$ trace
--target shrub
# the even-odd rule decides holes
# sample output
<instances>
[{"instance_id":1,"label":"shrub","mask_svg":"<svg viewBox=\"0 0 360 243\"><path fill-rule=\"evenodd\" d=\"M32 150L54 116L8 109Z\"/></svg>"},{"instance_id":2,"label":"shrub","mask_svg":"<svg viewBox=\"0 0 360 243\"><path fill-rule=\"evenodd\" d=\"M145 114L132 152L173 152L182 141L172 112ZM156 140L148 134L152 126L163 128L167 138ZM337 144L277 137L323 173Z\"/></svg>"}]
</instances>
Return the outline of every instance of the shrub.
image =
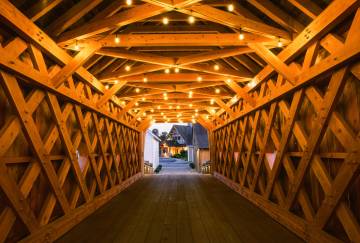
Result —
<instances>
[{"instance_id":1,"label":"shrub","mask_svg":"<svg viewBox=\"0 0 360 243\"><path fill-rule=\"evenodd\" d=\"M162 165L158 165L156 169L154 171L155 173L159 173L161 171L162 167Z\"/></svg>"},{"instance_id":2,"label":"shrub","mask_svg":"<svg viewBox=\"0 0 360 243\"><path fill-rule=\"evenodd\" d=\"M190 168L195 169L195 164L192 162L189 163Z\"/></svg>"}]
</instances>

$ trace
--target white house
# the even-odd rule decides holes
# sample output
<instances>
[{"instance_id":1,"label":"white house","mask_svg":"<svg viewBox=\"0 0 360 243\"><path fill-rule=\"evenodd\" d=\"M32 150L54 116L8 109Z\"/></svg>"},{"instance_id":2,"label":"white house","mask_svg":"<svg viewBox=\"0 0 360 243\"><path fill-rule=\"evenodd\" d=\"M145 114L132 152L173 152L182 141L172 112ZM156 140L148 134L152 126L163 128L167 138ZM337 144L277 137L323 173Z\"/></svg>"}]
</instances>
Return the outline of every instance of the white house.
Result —
<instances>
[{"instance_id":1,"label":"white house","mask_svg":"<svg viewBox=\"0 0 360 243\"><path fill-rule=\"evenodd\" d=\"M148 163L153 165L153 169L155 169L159 164L159 145L160 139L149 130L148 129L145 136L144 151L144 161Z\"/></svg>"}]
</instances>

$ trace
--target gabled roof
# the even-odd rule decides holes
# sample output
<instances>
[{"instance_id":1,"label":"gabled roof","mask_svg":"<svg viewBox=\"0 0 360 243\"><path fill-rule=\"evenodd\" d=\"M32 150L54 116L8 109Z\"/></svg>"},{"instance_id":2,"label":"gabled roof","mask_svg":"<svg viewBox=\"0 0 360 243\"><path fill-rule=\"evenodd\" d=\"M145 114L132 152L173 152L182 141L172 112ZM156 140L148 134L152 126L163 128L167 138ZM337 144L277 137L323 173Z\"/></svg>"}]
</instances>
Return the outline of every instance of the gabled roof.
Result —
<instances>
[{"instance_id":1,"label":"gabled roof","mask_svg":"<svg viewBox=\"0 0 360 243\"><path fill-rule=\"evenodd\" d=\"M190 126L174 125L173 127L179 134L184 140L187 146L192 145L192 127Z\"/></svg>"},{"instance_id":2,"label":"gabled roof","mask_svg":"<svg viewBox=\"0 0 360 243\"><path fill-rule=\"evenodd\" d=\"M208 134L206 129L199 124L197 123L193 125L193 145L201 149L204 149L209 148L208 138Z\"/></svg>"}]
</instances>

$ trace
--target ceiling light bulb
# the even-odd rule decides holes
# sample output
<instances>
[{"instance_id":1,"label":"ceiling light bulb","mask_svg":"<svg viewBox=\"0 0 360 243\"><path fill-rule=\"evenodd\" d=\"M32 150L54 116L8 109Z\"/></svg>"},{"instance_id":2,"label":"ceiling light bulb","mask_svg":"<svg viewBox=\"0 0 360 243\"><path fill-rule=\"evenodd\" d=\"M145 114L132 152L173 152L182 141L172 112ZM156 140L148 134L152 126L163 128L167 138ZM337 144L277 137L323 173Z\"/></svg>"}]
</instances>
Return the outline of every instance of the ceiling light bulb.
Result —
<instances>
[{"instance_id":1,"label":"ceiling light bulb","mask_svg":"<svg viewBox=\"0 0 360 243\"><path fill-rule=\"evenodd\" d=\"M143 81L145 84L148 80L148 78L146 77L145 78L144 76Z\"/></svg>"},{"instance_id":2,"label":"ceiling light bulb","mask_svg":"<svg viewBox=\"0 0 360 243\"><path fill-rule=\"evenodd\" d=\"M145 113L144 111L143 116L146 116L146 112Z\"/></svg>"},{"instance_id":3,"label":"ceiling light bulb","mask_svg":"<svg viewBox=\"0 0 360 243\"><path fill-rule=\"evenodd\" d=\"M107 85L106 84L105 89L109 89L109 85Z\"/></svg>"},{"instance_id":4,"label":"ceiling light bulb","mask_svg":"<svg viewBox=\"0 0 360 243\"><path fill-rule=\"evenodd\" d=\"M177 104L176 109L180 109L180 106L178 105Z\"/></svg>"},{"instance_id":5,"label":"ceiling light bulb","mask_svg":"<svg viewBox=\"0 0 360 243\"><path fill-rule=\"evenodd\" d=\"M125 70L128 71L132 70L131 69L131 68L128 64L126 67L125 65Z\"/></svg>"},{"instance_id":6,"label":"ceiling light bulb","mask_svg":"<svg viewBox=\"0 0 360 243\"><path fill-rule=\"evenodd\" d=\"M188 22L191 24L195 23L195 17L193 16L189 16L188 18Z\"/></svg>"},{"instance_id":7,"label":"ceiling light bulb","mask_svg":"<svg viewBox=\"0 0 360 243\"><path fill-rule=\"evenodd\" d=\"M226 81L227 83L231 83L232 80L231 79L227 79Z\"/></svg>"},{"instance_id":8,"label":"ceiling light bulb","mask_svg":"<svg viewBox=\"0 0 360 243\"><path fill-rule=\"evenodd\" d=\"M120 37L117 36L119 35L115 35L114 42L117 44L121 43L120 42Z\"/></svg>"},{"instance_id":9,"label":"ceiling light bulb","mask_svg":"<svg viewBox=\"0 0 360 243\"><path fill-rule=\"evenodd\" d=\"M132 0L126 0L126 4L129 6L132 5Z\"/></svg>"},{"instance_id":10,"label":"ceiling light bulb","mask_svg":"<svg viewBox=\"0 0 360 243\"><path fill-rule=\"evenodd\" d=\"M174 108L170 105L169 108L170 109Z\"/></svg>"},{"instance_id":11,"label":"ceiling light bulb","mask_svg":"<svg viewBox=\"0 0 360 243\"><path fill-rule=\"evenodd\" d=\"M165 73L168 74L170 73L170 69L165 69Z\"/></svg>"},{"instance_id":12,"label":"ceiling light bulb","mask_svg":"<svg viewBox=\"0 0 360 243\"><path fill-rule=\"evenodd\" d=\"M154 111L154 109L149 110L151 111L152 114Z\"/></svg>"},{"instance_id":13,"label":"ceiling light bulb","mask_svg":"<svg viewBox=\"0 0 360 243\"><path fill-rule=\"evenodd\" d=\"M180 71L181 70L177 67L174 69L175 73L179 73Z\"/></svg>"},{"instance_id":14,"label":"ceiling light bulb","mask_svg":"<svg viewBox=\"0 0 360 243\"><path fill-rule=\"evenodd\" d=\"M138 89L137 87L135 90L136 93L139 93L140 91L139 87Z\"/></svg>"},{"instance_id":15,"label":"ceiling light bulb","mask_svg":"<svg viewBox=\"0 0 360 243\"><path fill-rule=\"evenodd\" d=\"M115 79L114 84L118 84L118 82L120 81L116 80Z\"/></svg>"},{"instance_id":16,"label":"ceiling light bulb","mask_svg":"<svg viewBox=\"0 0 360 243\"><path fill-rule=\"evenodd\" d=\"M135 106L139 106L139 103L137 102L136 101Z\"/></svg>"},{"instance_id":17,"label":"ceiling light bulb","mask_svg":"<svg viewBox=\"0 0 360 243\"><path fill-rule=\"evenodd\" d=\"M163 111L162 113L161 111L161 115L164 115Z\"/></svg>"},{"instance_id":18,"label":"ceiling light bulb","mask_svg":"<svg viewBox=\"0 0 360 243\"><path fill-rule=\"evenodd\" d=\"M218 94L220 93L220 89L216 88L218 89L215 89L215 93Z\"/></svg>"},{"instance_id":19,"label":"ceiling light bulb","mask_svg":"<svg viewBox=\"0 0 360 243\"><path fill-rule=\"evenodd\" d=\"M157 109L160 110L161 108L161 106L157 106Z\"/></svg>"},{"instance_id":20,"label":"ceiling light bulb","mask_svg":"<svg viewBox=\"0 0 360 243\"><path fill-rule=\"evenodd\" d=\"M198 113L198 109L195 109L195 112Z\"/></svg>"},{"instance_id":21,"label":"ceiling light bulb","mask_svg":"<svg viewBox=\"0 0 360 243\"><path fill-rule=\"evenodd\" d=\"M215 64L214 66L214 70L218 71L220 68L218 64Z\"/></svg>"},{"instance_id":22,"label":"ceiling light bulb","mask_svg":"<svg viewBox=\"0 0 360 243\"><path fill-rule=\"evenodd\" d=\"M204 79L200 76L198 76L197 79L198 82L200 82Z\"/></svg>"},{"instance_id":23,"label":"ceiling light bulb","mask_svg":"<svg viewBox=\"0 0 360 243\"><path fill-rule=\"evenodd\" d=\"M167 25L169 23L169 19L166 17L164 17L162 21L164 25Z\"/></svg>"},{"instance_id":24,"label":"ceiling light bulb","mask_svg":"<svg viewBox=\"0 0 360 243\"><path fill-rule=\"evenodd\" d=\"M121 104L124 105L127 103L124 101L122 101Z\"/></svg>"},{"instance_id":25,"label":"ceiling light bulb","mask_svg":"<svg viewBox=\"0 0 360 243\"><path fill-rule=\"evenodd\" d=\"M242 40L246 39L245 38L244 33L243 35L242 30L239 35L239 39Z\"/></svg>"},{"instance_id":26,"label":"ceiling light bulb","mask_svg":"<svg viewBox=\"0 0 360 243\"><path fill-rule=\"evenodd\" d=\"M168 97L166 96L164 96L164 100L168 100Z\"/></svg>"},{"instance_id":27,"label":"ceiling light bulb","mask_svg":"<svg viewBox=\"0 0 360 243\"><path fill-rule=\"evenodd\" d=\"M76 41L74 49L77 51L81 48L80 47L77 40Z\"/></svg>"},{"instance_id":28,"label":"ceiling light bulb","mask_svg":"<svg viewBox=\"0 0 360 243\"><path fill-rule=\"evenodd\" d=\"M206 115L205 118L208 119L209 119L209 115Z\"/></svg>"},{"instance_id":29,"label":"ceiling light bulb","mask_svg":"<svg viewBox=\"0 0 360 243\"><path fill-rule=\"evenodd\" d=\"M140 121L141 121L141 117L138 117L137 120Z\"/></svg>"},{"instance_id":30,"label":"ceiling light bulb","mask_svg":"<svg viewBox=\"0 0 360 243\"><path fill-rule=\"evenodd\" d=\"M189 107L192 107L194 105L190 104L189 103Z\"/></svg>"},{"instance_id":31,"label":"ceiling light bulb","mask_svg":"<svg viewBox=\"0 0 360 243\"><path fill-rule=\"evenodd\" d=\"M192 119L192 123L196 123L195 119Z\"/></svg>"},{"instance_id":32,"label":"ceiling light bulb","mask_svg":"<svg viewBox=\"0 0 360 243\"><path fill-rule=\"evenodd\" d=\"M142 101L145 101L147 99L144 97L142 97Z\"/></svg>"},{"instance_id":33,"label":"ceiling light bulb","mask_svg":"<svg viewBox=\"0 0 360 243\"><path fill-rule=\"evenodd\" d=\"M167 96L167 93L165 92L164 91L163 96Z\"/></svg>"},{"instance_id":34,"label":"ceiling light bulb","mask_svg":"<svg viewBox=\"0 0 360 243\"><path fill-rule=\"evenodd\" d=\"M211 105L215 104L214 103L214 99L211 99L210 102Z\"/></svg>"},{"instance_id":35,"label":"ceiling light bulb","mask_svg":"<svg viewBox=\"0 0 360 243\"><path fill-rule=\"evenodd\" d=\"M278 40L277 46L281 48L283 45L283 44L280 38Z\"/></svg>"},{"instance_id":36,"label":"ceiling light bulb","mask_svg":"<svg viewBox=\"0 0 360 243\"><path fill-rule=\"evenodd\" d=\"M229 4L227 7L228 11L232 12L233 10L234 12L234 5L233 4Z\"/></svg>"}]
</instances>

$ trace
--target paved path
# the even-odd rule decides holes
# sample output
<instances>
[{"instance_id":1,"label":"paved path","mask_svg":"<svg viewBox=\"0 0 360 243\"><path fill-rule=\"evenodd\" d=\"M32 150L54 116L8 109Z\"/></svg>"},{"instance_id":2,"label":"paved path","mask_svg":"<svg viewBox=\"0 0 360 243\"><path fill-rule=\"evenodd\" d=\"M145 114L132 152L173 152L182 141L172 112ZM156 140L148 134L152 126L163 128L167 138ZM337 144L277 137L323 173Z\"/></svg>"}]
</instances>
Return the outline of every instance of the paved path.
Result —
<instances>
[{"instance_id":1,"label":"paved path","mask_svg":"<svg viewBox=\"0 0 360 243\"><path fill-rule=\"evenodd\" d=\"M194 172L195 171L191 169L188 162L180 159L168 158L160 158L160 164L162 165L162 169L159 174L185 174Z\"/></svg>"},{"instance_id":2,"label":"paved path","mask_svg":"<svg viewBox=\"0 0 360 243\"><path fill-rule=\"evenodd\" d=\"M60 243L74 242L79 243L106 243L110 242L123 243L140 243L145 242L152 243L162 242L181 243L276 243L288 242L293 243L302 242L296 236L274 221L259 209L211 176L193 173L185 175L153 175L145 177L121 193L106 205L86 219L58 241Z\"/></svg>"}]
</instances>

